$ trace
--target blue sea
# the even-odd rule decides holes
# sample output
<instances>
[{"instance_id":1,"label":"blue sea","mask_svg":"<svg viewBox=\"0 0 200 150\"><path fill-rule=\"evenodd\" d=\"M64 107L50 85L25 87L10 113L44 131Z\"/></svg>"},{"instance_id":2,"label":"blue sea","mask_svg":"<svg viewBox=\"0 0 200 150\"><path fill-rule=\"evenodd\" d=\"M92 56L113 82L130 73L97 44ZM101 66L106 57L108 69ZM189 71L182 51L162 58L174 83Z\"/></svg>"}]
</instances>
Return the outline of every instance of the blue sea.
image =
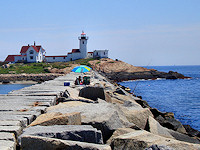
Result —
<instances>
[{"instance_id":1,"label":"blue sea","mask_svg":"<svg viewBox=\"0 0 200 150\"><path fill-rule=\"evenodd\" d=\"M0 84L0 94L7 94L12 91L14 90L18 90L23 88L26 87L33 85L31 84Z\"/></svg>"},{"instance_id":2,"label":"blue sea","mask_svg":"<svg viewBox=\"0 0 200 150\"><path fill-rule=\"evenodd\" d=\"M150 106L159 110L163 112L172 112L175 114L175 118L179 120L183 124L187 124L191 125L195 129L200 130L200 66L149 66L145 68L152 68L157 70L166 72L171 71L176 71L186 76L192 77L192 79L187 79L167 80L163 79L157 80L144 80L132 81L120 82L120 84L129 87L132 91L135 89L134 93L138 96L142 96L143 99L147 101Z\"/></svg>"}]
</instances>

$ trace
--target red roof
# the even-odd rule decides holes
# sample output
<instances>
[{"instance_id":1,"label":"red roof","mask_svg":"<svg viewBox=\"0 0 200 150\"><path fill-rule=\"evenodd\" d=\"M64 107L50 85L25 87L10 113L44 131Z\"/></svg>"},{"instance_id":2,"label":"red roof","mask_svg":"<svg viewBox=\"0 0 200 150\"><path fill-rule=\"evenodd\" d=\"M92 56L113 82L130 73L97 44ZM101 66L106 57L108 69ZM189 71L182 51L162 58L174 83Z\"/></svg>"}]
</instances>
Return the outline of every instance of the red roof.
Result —
<instances>
[{"instance_id":1,"label":"red roof","mask_svg":"<svg viewBox=\"0 0 200 150\"><path fill-rule=\"evenodd\" d=\"M15 62L15 56L22 56L20 55L8 55L6 59L5 58L5 62Z\"/></svg>"},{"instance_id":2,"label":"red roof","mask_svg":"<svg viewBox=\"0 0 200 150\"><path fill-rule=\"evenodd\" d=\"M83 31L81 35L86 35Z\"/></svg>"},{"instance_id":3,"label":"red roof","mask_svg":"<svg viewBox=\"0 0 200 150\"><path fill-rule=\"evenodd\" d=\"M41 47L42 46L36 46L39 51Z\"/></svg>"},{"instance_id":4,"label":"red roof","mask_svg":"<svg viewBox=\"0 0 200 150\"><path fill-rule=\"evenodd\" d=\"M22 46L20 53L26 53L26 52L30 46Z\"/></svg>"},{"instance_id":5,"label":"red roof","mask_svg":"<svg viewBox=\"0 0 200 150\"><path fill-rule=\"evenodd\" d=\"M36 52L40 52L39 51L41 47L42 46L36 46L30 45L32 46L22 46L20 53L26 53L26 51L30 48L28 47L33 47Z\"/></svg>"},{"instance_id":6,"label":"red roof","mask_svg":"<svg viewBox=\"0 0 200 150\"><path fill-rule=\"evenodd\" d=\"M78 49L72 49L72 53L79 53L81 51Z\"/></svg>"},{"instance_id":7,"label":"red roof","mask_svg":"<svg viewBox=\"0 0 200 150\"><path fill-rule=\"evenodd\" d=\"M68 52L68 54L73 54L70 52Z\"/></svg>"},{"instance_id":8,"label":"red roof","mask_svg":"<svg viewBox=\"0 0 200 150\"><path fill-rule=\"evenodd\" d=\"M39 52L39 50L36 46L32 46L36 52Z\"/></svg>"},{"instance_id":9,"label":"red roof","mask_svg":"<svg viewBox=\"0 0 200 150\"><path fill-rule=\"evenodd\" d=\"M94 53L92 52L87 52L90 53Z\"/></svg>"},{"instance_id":10,"label":"red roof","mask_svg":"<svg viewBox=\"0 0 200 150\"><path fill-rule=\"evenodd\" d=\"M64 56L44 56L47 57L67 57L67 55L62 55Z\"/></svg>"}]
</instances>

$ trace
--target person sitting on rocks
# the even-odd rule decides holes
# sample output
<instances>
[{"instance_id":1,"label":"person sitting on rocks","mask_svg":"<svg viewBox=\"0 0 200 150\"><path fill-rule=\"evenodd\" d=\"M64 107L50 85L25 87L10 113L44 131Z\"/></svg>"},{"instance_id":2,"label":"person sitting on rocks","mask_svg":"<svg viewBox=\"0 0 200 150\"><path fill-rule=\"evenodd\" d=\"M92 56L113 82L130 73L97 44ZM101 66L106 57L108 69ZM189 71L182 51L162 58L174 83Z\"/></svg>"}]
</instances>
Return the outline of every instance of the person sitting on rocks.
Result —
<instances>
[{"instance_id":1,"label":"person sitting on rocks","mask_svg":"<svg viewBox=\"0 0 200 150\"><path fill-rule=\"evenodd\" d=\"M75 85L79 85L80 84L79 79L80 78L76 78L75 83Z\"/></svg>"},{"instance_id":2,"label":"person sitting on rocks","mask_svg":"<svg viewBox=\"0 0 200 150\"><path fill-rule=\"evenodd\" d=\"M80 75L78 79L79 80L79 84L82 85L83 83L82 84L82 79Z\"/></svg>"}]
</instances>

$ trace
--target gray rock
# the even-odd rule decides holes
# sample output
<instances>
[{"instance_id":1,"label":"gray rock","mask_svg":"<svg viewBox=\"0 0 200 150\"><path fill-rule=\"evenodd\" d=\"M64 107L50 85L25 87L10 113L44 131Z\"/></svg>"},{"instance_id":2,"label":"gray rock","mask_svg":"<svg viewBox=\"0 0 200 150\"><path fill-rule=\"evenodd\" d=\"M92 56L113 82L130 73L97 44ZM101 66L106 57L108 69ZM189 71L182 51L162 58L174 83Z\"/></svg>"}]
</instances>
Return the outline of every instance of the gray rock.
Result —
<instances>
[{"instance_id":1,"label":"gray rock","mask_svg":"<svg viewBox=\"0 0 200 150\"><path fill-rule=\"evenodd\" d=\"M0 132L5 132L14 133L16 137L20 135L22 132L22 127L20 126L0 126Z\"/></svg>"},{"instance_id":2,"label":"gray rock","mask_svg":"<svg viewBox=\"0 0 200 150\"><path fill-rule=\"evenodd\" d=\"M130 128L120 128L118 129L117 129L109 139L107 142L107 144L109 144L110 145L115 137L125 134L132 132L135 132L137 130Z\"/></svg>"},{"instance_id":3,"label":"gray rock","mask_svg":"<svg viewBox=\"0 0 200 150\"><path fill-rule=\"evenodd\" d=\"M102 144L103 142L101 131L98 130L89 125L56 125L52 126L34 126L26 128L23 133L19 138L20 141L20 138L26 135L43 136L43 137L56 138L66 140L70 140L84 142L93 143Z\"/></svg>"},{"instance_id":4,"label":"gray rock","mask_svg":"<svg viewBox=\"0 0 200 150\"><path fill-rule=\"evenodd\" d=\"M81 114L82 124L86 124L91 125L99 130L101 130L105 142L110 138L115 130L119 128L123 128L128 127L135 126L135 125L129 122L121 110L116 106L112 104L108 103L99 103L93 104L89 103L77 102L67 102L51 107L47 109L47 112L59 112L63 113L80 112Z\"/></svg>"},{"instance_id":5,"label":"gray rock","mask_svg":"<svg viewBox=\"0 0 200 150\"><path fill-rule=\"evenodd\" d=\"M12 141L6 140L0 140L0 150L16 150L16 143Z\"/></svg>"},{"instance_id":6,"label":"gray rock","mask_svg":"<svg viewBox=\"0 0 200 150\"><path fill-rule=\"evenodd\" d=\"M2 121L4 120L0 120L0 126L23 126L22 122L18 121L14 121L6 120Z\"/></svg>"},{"instance_id":7,"label":"gray rock","mask_svg":"<svg viewBox=\"0 0 200 150\"><path fill-rule=\"evenodd\" d=\"M16 139L14 133L2 132L0 132L0 140L7 140L11 141L16 142Z\"/></svg>"},{"instance_id":8,"label":"gray rock","mask_svg":"<svg viewBox=\"0 0 200 150\"><path fill-rule=\"evenodd\" d=\"M146 130L154 134L170 138L174 138L173 137L169 132L169 129L166 128L161 126L153 117L149 116L146 127Z\"/></svg>"},{"instance_id":9,"label":"gray rock","mask_svg":"<svg viewBox=\"0 0 200 150\"><path fill-rule=\"evenodd\" d=\"M82 142L66 140L62 140L53 138L42 137L38 136L23 136L21 142L21 148L24 150L45 150L43 149L50 150L54 150L58 149L67 150L111 150L110 146L106 145L95 144L91 143Z\"/></svg>"},{"instance_id":10,"label":"gray rock","mask_svg":"<svg viewBox=\"0 0 200 150\"><path fill-rule=\"evenodd\" d=\"M131 107L127 107L119 106L120 109L124 114L128 120L129 122L134 123L138 127L142 129L145 129L146 124L149 116L153 116L153 115L149 109L148 108L134 107L136 106Z\"/></svg>"},{"instance_id":11,"label":"gray rock","mask_svg":"<svg viewBox=\"0 0 200 150\"><path fill-rule=\"evenodd\" d=\"M168 146L173 149L178 150L199 150L200 148L200 144L195 144L184 142L169 138L167 138L157 135L151 133L144 130L138 130L133 132L125 134L115 137L112 141L111 146L113 150L123 150L143 150L153 145L161 145Z\"/></svg>"},{"instance_id":12,"label":"gray rock","mask_svg":"<svg viewBox=\"0 0 200 150\"><path fill-rule=\"evenodd\" d=\"M183 141L191 143L200 144L200 141L197 139L190 137L187 135L180 133L176 131L170 130L168 130L171 135L177 140Z\"/></svg>"},{"instance_id":13,"label":"gray rock","mask_svg":"<svg viewBox=\"0 0 200 150\"><path fill-rule=\"evenodd\" d=\"M146 150L175 150L167 146L163 146L153 145L151 146L150 147L145 149Z\"/></svg>"},{"instance_id":14,"label":"gray rock","mask_svg":"<svg viewBox=\"0 0 200 150\"><path fill-rule=\"evenodd\" d=\"M79 96L82 97L94 100L95 101L97 101L98 98L105 100L105 96L104 89L100 87L85 87L81 89L79 93Z\"/></svg>"},{"instance_id":15,"label":"gray rock","mask_svg":"<svg viewBox=\"0 0 200 150\"><path fill-rule=\"evenodd\" d=\"M195 143L200 144L199 140L192 138L187 135L180 133L176 131L171 130L161 126L153 117L149 116L146 128L146 130L154 134L155 134L166 137L171 138L178 140L187 142L191 143Z\"/></svg>"}]
</instances>

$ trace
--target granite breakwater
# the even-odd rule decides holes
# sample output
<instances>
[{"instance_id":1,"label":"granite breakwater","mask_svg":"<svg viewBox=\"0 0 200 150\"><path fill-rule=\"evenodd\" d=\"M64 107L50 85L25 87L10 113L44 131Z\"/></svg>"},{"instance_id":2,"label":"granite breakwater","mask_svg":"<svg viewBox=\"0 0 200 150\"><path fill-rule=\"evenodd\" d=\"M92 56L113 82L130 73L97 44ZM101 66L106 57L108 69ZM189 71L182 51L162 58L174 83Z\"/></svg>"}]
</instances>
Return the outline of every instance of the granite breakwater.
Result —
<instances>
[{"instance_id":1,"label":"granite breakwater","mask_svg":"<svg viewBox=\"0 0 200 150\"><path fill-rule=\"evenodd\" d=\"M192 150L200 149L200 142L197 136L190 137L184 126L176 121L171 113L162 113L155 109L149 108L147 104L141 99L130 94L118 85L112 84L104 77L96 72L91 72L85 75L90 76L90 85L74 85L74 81L80 74L74 73L70 73L51 80L15 91L10 92L9 94L0 96L1 101L0 110L0 135L0 149L36 149L40 150L45 149L87 149L106 150L115 149L113 150L125 149L142 150L146 148L150 149L153 147L169 149L194 149ZM167 120L174 120L175 124L173 124L175 128L168 128L157 121L158 117ZM64 82L70 83L70 86L64 86Z\"/></svg>"}]
</instances>

